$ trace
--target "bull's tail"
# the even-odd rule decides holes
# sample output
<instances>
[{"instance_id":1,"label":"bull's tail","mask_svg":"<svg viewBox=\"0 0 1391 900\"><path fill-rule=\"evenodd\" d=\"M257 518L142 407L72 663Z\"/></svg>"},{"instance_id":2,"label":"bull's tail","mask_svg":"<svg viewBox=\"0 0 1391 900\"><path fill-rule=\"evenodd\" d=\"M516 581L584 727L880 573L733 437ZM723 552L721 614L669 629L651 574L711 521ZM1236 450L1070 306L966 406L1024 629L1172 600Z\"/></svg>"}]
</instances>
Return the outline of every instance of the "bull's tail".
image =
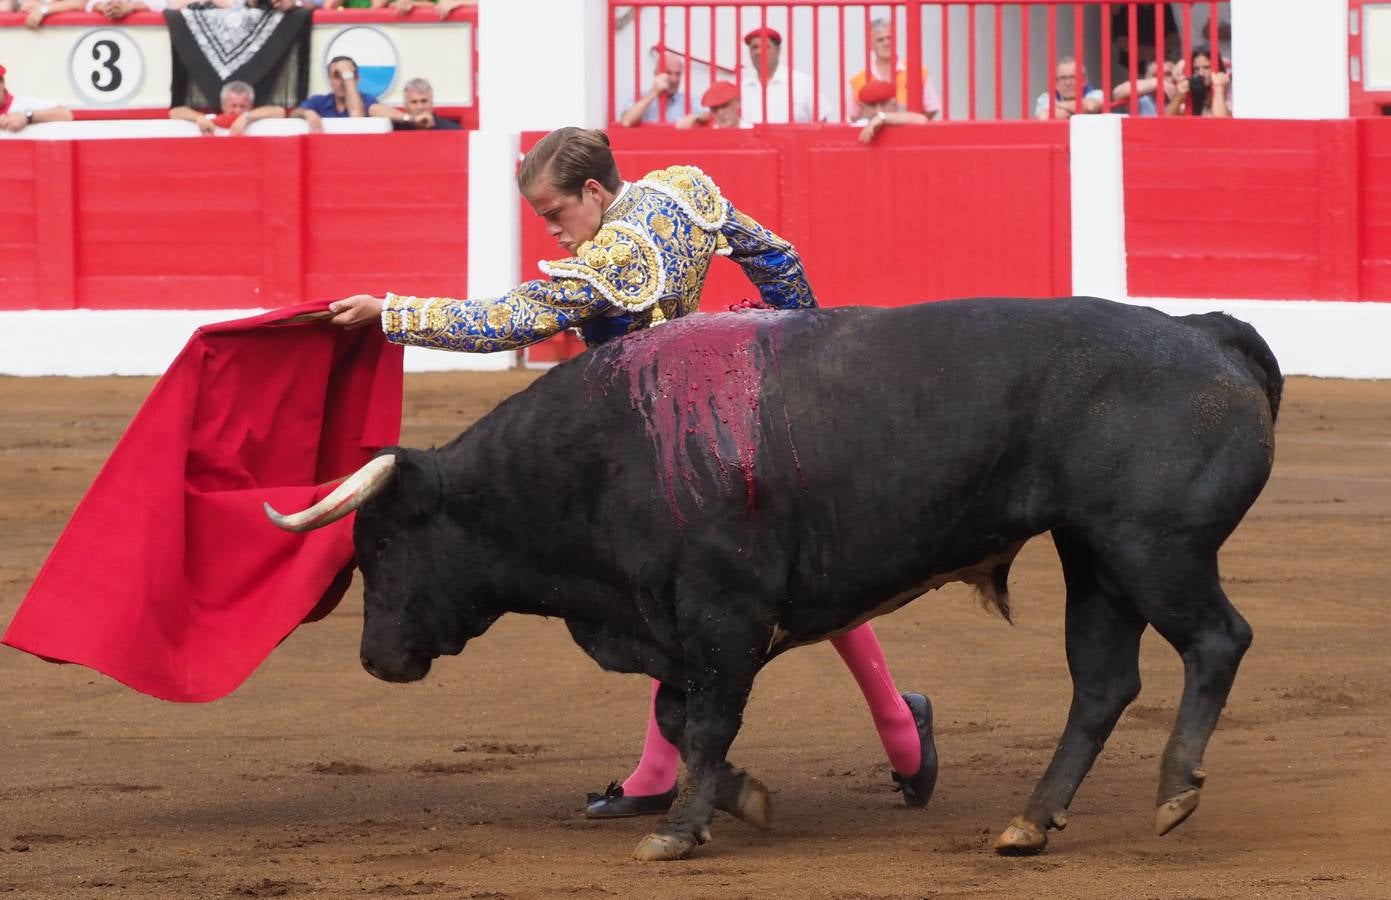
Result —
<instances>
[{"instance_id":1,"label":"bull's tail","mask_svg":"<svg viewBox=\"0 0 1391 900\"><path fill-rule=\"evenodd\" d=\"M1235 349L1241 354L1253 375L1262 386L1267 397L1273 422L1277 417L1283 390L1283 379L1278 362L1270 348L1254 327L1225 313L1214 312L1204 314L1179 317L1180 321L1211 334L1221 345Z\"/></svg>"}]
</instances>

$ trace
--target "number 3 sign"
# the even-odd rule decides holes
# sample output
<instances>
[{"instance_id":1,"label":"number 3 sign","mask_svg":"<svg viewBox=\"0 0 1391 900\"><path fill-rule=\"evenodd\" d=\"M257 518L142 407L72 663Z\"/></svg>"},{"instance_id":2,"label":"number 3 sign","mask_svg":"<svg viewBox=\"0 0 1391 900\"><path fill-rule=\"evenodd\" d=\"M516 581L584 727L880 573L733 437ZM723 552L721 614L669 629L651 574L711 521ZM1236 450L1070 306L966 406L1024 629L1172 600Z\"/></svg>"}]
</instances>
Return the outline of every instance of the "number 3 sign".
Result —
<instances>
[{"instance_id":1,"label":"number 3 sign","mask_svg":"<svg viewBox=\"0 0 1391 900\"><path fill-rule=\"evenodd\" d=\"M144 74L144 62L138 47L124 32L112 29L100 29L86 33L75 45L69 61L70 76L75 92L89 104L95 106L119 105L133 95L139 88Z\"/></svg>"}]
</instances>

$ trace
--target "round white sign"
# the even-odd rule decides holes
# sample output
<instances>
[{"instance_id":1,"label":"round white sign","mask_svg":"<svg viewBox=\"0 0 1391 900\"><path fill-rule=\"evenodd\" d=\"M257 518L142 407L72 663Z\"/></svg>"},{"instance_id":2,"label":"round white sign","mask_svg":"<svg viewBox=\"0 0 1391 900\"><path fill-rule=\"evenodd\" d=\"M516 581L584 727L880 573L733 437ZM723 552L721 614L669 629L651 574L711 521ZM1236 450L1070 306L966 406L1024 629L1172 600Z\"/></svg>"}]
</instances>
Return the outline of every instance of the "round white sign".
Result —
<instances>
[{"instance_id":1,"label":"round white sign","mask_svg":"<svg viewBox=\"0 0 1391 900\"><path fill-rule=\"evenodd\" d=\"M87 103L94 106L106 106L119 105L133 96L140 87L144 74L144 61L138 46L124 32L114 29L99 29L87 33L75 44L69 63L70 77L76 93Z\"/></svg>"}]
</instances>

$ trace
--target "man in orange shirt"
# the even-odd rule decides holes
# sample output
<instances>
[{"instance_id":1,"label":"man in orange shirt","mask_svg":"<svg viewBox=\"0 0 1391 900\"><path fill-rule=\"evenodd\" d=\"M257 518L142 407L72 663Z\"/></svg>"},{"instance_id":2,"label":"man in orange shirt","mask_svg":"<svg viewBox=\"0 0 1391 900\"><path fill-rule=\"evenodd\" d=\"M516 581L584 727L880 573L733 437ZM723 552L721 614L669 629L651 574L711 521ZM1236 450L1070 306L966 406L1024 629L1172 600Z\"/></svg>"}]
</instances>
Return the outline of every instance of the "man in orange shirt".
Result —
<instances>
[{"instance_id":1,"label":"man in orange shirt","mask_svg":"<svg viewBox=\"0 0 1391 900\"><path fill-rule=\"evenodd\" d=\"M872 81L885 81L895 84L898 109L908 110L907 75L902 58L895 59L894 35L887 20L875 19L871 24L870 35L872 54L869 70L862 70L849 80L847 103L847 121L853 122L866 117L859 95L866 84ZM923 90L922 101L923 113L933 120L940 114L941 102L929 75L928 69L924 66L921 71Z\"/></svg>"}]
</instances>

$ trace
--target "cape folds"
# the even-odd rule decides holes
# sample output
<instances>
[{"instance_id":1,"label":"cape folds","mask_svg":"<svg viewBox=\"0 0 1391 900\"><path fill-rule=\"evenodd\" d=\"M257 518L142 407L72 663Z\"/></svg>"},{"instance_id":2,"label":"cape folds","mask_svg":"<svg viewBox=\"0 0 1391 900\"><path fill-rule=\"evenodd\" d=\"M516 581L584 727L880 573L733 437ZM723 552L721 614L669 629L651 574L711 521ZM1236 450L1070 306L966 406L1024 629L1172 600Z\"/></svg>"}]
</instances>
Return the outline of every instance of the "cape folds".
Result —
<instances>
[{"instance_id":1,"label":"cape folds","mask_svg":"<svg viewBox=\"0 0 1391 900\"><path fill-rule=\"evenodd\" d=\"M90 666L146 694L173 701L211 701L235 690L292 629L332 611L351 581L353 516L303 535L275 529L261 510L264 500L282 510L309 506L400 435L403 348L387 343L378 328L349 331L296 317L324 310L325 303L311 303L198 329L150 394L82 500L5 633L3 643L48 659Z\"/></svg>"}]
</instances>

